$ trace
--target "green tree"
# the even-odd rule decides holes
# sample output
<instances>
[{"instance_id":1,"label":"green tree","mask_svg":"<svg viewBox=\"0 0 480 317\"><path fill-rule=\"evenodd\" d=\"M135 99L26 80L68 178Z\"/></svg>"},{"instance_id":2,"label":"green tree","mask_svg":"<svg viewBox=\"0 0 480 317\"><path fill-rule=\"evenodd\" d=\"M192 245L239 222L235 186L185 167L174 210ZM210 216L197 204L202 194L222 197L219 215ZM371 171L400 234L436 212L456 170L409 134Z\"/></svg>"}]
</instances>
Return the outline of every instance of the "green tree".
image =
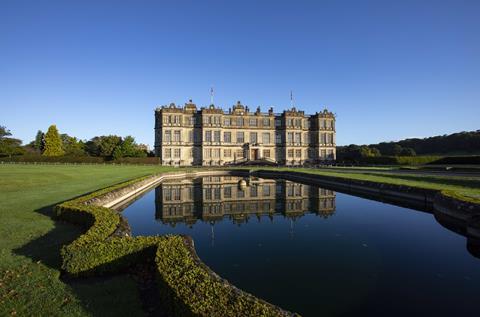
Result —
<instances>
[{"instance_id":1,"label":"green tree","mask_svg":"<svg viewBox=\"0 0 480 317\"><path fill-rule=\"evenodd\" d=\"M38 130L35 138L33 146L34 148L35 149L41 153L44 149L44 133L40 130Z\"/></svg>"},{"instance_id":2,"label":"green tree","mask_svg":"<svg viewBox=\"0 0 480 317\"><path fill-rule=\"evenodd\" d=\"M82 141L77 139L76 137L72 137L67 134L61 134L60 137L62 141L62 147L65 153L65 155L76 156L83 156L86 154L85 151L85 145Z\"/></svg>"},{"instance_id":3,"label":"green tree","mask_svg":"<svg viewBox=\"0 0 480 317\"><path fill-rule=\"evenodd\" d=\"M58 132L56 125L51 125L48 130L44 137L45 145L44 151L42 155L47 156L61 156L65 153L62 146L62 141Z\"/></svg>"},{"instance_id":4,"label":"green tree","mask_svg":"<svg viewBox=\"0 0 480 317\"><path fill-rule=\"evenodd\" d=\"M11 157L13 155L20 155L25 153L25 150L21 147L22 142L21 140L8 137L12 135L10 131L4 126L0 126L0 156L7 156Z\"/></svg>"}]
</instances>

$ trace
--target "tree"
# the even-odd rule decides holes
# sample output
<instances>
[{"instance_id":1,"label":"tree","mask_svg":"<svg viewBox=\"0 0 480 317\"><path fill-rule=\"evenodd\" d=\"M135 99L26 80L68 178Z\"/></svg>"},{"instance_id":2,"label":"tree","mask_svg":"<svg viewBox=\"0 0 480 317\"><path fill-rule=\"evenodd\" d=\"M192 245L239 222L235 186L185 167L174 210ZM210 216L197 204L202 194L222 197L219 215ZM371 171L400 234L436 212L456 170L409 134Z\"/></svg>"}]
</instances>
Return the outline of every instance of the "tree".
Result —
<instances>
[{"instance_id":1,"label":"tree","mask_svg":"<svg viewBox=\"0 0 480 317\"><path fill-rule=\"evenodd\" d=\"M62 147L65 153L65 155L76 156L84 156L85 154L85 145L82 141L77 139L76 137L72 137L67 134L61 134L60 137L62 141Z\"/></svg>"},{"instance_id":2,"label":"tree","mask_svg":"<svg viewBox=\"0 0 480 317\"><path fill-rule=\"evenodd\" d=\"M13 155L20 155L25 153L25 150L21 147L22 141L18 139L8 137L12 135L10 131L4 126L0 126L0 156L7 156L11 157Z\"/></svg>"},{"instance_id":3,"label":"tree","mask_svg":"<svg viewBox=\"0 0 480 317\"><path fill-rule=\"evenodd\" d=\"M132 136L128 136L124 138L124 139L121 143L121 144L116 147L113 153L113 157L114 159L118 159L124 157L145 157L147 153L146 152L143 148L143 146L137 144Z\"/></svg>"},{"instance_id":4,"label":"tree","mask_svg":"<svg viewBox=\"0 0 480 317\"><path fill-rule=\"evenodd\" d=\"M403 156L416 156L416 153L414 149L410 148L402 148L400 155Z\"/></svg>"},{"instance_id":5,"label":"tree","mask_svg":"<svg viewBox=\"0 0 480 317\"><path fill-rule=\"evenodd\" d=\"M65 153L62 146L62 141L58 132L56 125L51 125L45 135L44 140L45 144L44 151L42 155L47 156L61 156Z\"/></svg>"},{"instance_id":6,"label":"tree","mask_svg":"<svg viewBox=\"0 0 480 317\"><path fill-rule=\"evenodd\" d=\"M35 149L41 153L43 152L44 148L44 133L40 130L38 130L33 144L34 149Z\"/></svg>"}]
</instances>

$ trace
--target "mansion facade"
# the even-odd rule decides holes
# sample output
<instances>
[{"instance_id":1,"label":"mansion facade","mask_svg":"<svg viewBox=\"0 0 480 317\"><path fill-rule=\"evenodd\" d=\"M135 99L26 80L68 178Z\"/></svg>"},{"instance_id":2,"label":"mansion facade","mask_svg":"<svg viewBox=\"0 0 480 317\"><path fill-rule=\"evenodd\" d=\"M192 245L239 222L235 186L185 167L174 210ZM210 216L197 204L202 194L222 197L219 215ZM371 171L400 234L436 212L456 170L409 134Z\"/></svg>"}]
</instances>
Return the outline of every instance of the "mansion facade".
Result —
<instances>
[{"instance_id":1,"label":"mansion facade","mask_svg":"<svg viewBox=\"0 0 480 317\"><path fill-rule=\"evenodd\" d=\"M155 109L155 156L160 157L161 165L184 166L216 166L263 160L282 165L295 165L314 164L327 161L332 161L336 159L335 136L335 115L326 109L313 115L307 115L294 107L281 113L274 113L271 107L267 113L262 113L259 106L254 112L239 102L226 112L212 105L198 109L191 100L182 107L172 104Z\"/></svg>"}]
</instances>

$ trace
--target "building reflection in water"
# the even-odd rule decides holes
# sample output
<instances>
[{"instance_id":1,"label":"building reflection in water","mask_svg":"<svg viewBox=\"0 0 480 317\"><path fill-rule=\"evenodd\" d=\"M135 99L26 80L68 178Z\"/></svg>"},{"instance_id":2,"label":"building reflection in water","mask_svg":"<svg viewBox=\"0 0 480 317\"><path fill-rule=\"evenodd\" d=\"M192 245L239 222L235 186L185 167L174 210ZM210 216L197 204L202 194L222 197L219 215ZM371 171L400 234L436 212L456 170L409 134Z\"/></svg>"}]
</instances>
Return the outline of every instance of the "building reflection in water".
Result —
<instances>
[{"instance_id":1,"label":"building reflection in water","mask_svg":"<svg viewBox=\"0 0 480 317\"><path fill-rule=\"evenodd\" d=\"M256 217L259 221L262 215L268 215L273 222L273 215L280 214L291 219L293 228L293 221L307 213L313 213L325 218L331 216L335 211L335 191L280 179L245 178L233 176L211 176L202 178L170 180L160 184L155 190L156 218L165 224L169 224L173 226L178 223L184 223L188 225L193 225L199 220L213 224L218 221L228 218L238 224L248 222L251 217Z\"/></svg>"}]
</instances>

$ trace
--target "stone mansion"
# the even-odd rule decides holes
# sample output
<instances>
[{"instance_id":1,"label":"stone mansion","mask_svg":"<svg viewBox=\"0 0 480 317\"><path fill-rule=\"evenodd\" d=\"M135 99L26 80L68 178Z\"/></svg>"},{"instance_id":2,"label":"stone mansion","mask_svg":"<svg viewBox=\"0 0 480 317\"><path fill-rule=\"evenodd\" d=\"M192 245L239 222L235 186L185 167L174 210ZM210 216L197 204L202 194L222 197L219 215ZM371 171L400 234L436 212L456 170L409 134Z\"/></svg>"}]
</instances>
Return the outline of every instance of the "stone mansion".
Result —
<instances>
[{"instance_id":1,"label":"stone mansion","mask_svg":"<svg viewBox=\"0 0 480 317\"><path fill-rule=\"evenodd\" d=\"M335 139L335 117L333 113L325 110L309 116L294 107L281 113L274 113L271 107L266 114L261 111L259 106L254 112L239 102L226 112L220 108L213 105L199 109L191 100L182 107L172 104L155 109L155 155L159 157L162 165L183 166L216 166L263 160L282 165L296 165L313 164L335 160L336 156Z\"/></svg>"}]
</instances>

